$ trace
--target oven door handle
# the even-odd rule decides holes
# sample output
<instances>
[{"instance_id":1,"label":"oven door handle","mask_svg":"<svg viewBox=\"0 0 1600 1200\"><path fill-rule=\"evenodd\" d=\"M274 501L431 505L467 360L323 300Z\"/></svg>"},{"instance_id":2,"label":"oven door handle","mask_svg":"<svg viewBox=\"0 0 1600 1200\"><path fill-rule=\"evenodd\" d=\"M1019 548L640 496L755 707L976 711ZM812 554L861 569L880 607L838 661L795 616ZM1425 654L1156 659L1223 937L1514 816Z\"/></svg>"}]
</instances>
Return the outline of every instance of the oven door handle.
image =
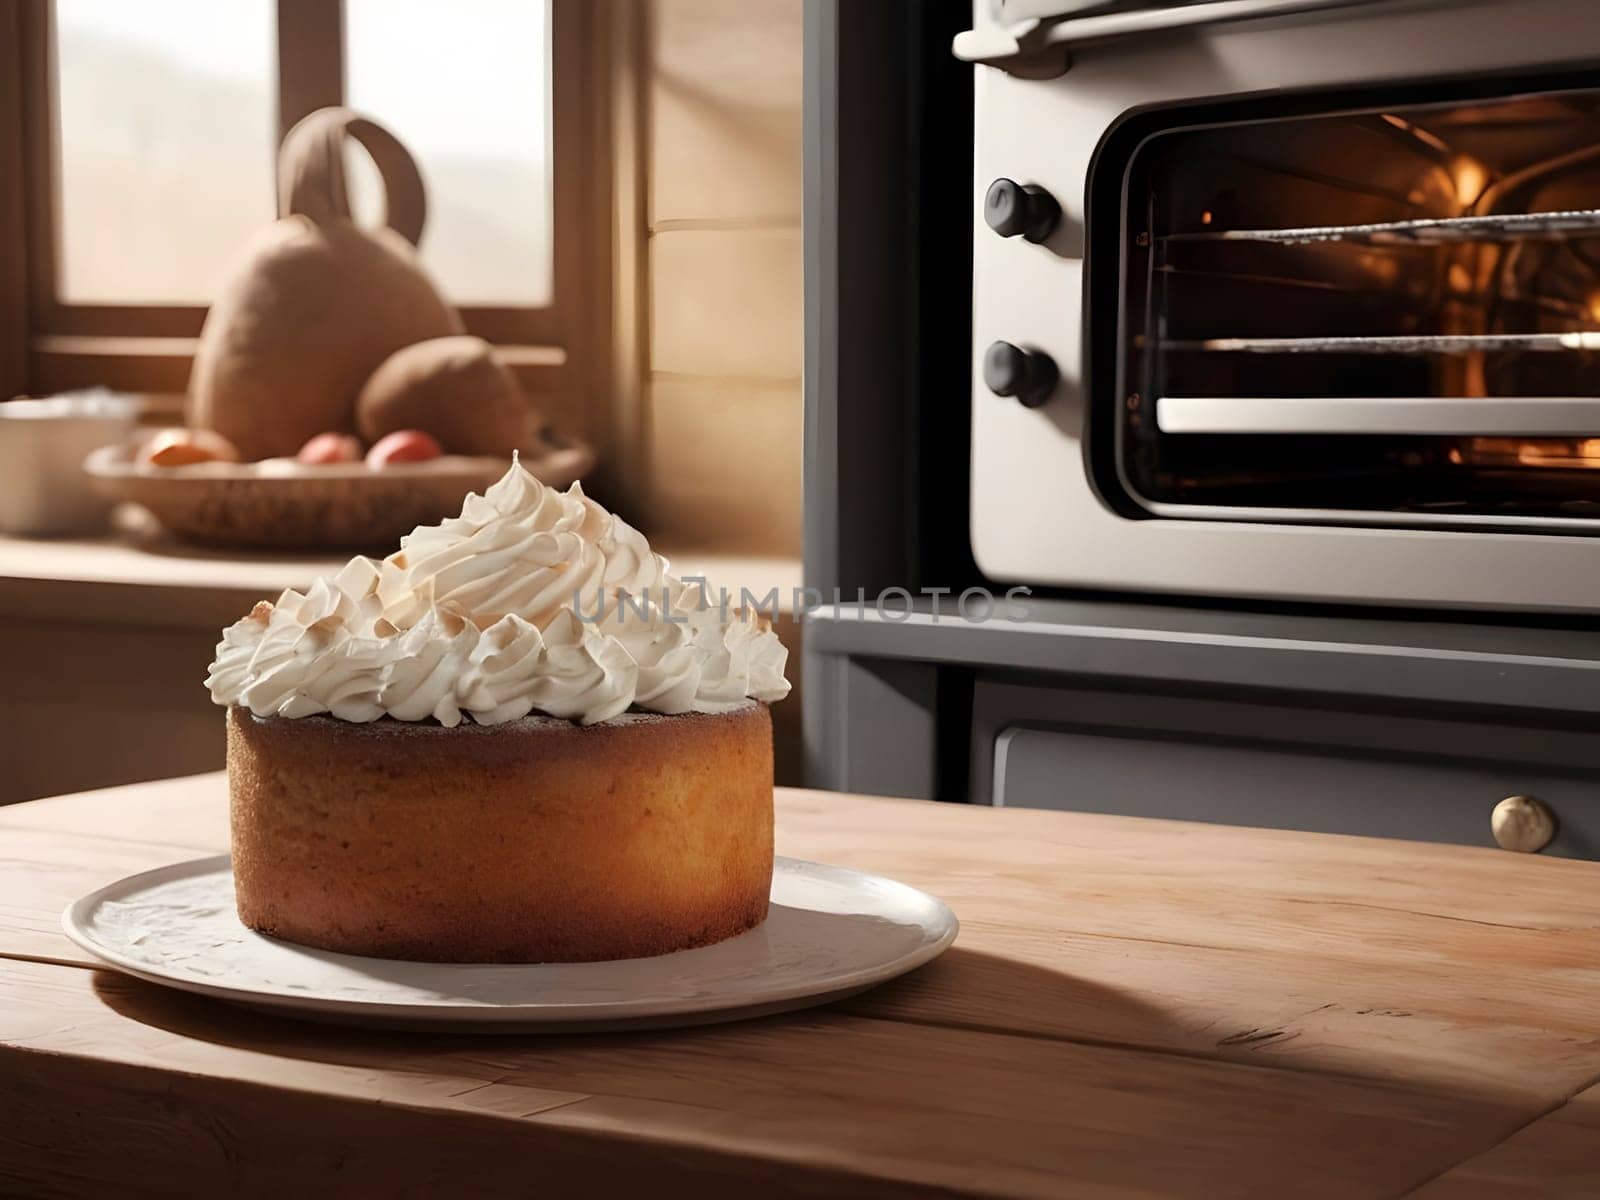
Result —
<instances>
[{"instance_id":1,"label":"oven door handle","mask_svg":"<svg viewBox=\"0 0 1600 1200\"><path fill-rule=\"evenodd\" d=\"M957 34L951 47L957 59L997 67L1021 78L1051 79L1067 71L1073 51L1147 33L1256 18L1376 3L1380 0L1213 0L1174 8L1147 9L1080 17L1028 18L1010 25L987 25Z\"/></svg>"}]
</instances>

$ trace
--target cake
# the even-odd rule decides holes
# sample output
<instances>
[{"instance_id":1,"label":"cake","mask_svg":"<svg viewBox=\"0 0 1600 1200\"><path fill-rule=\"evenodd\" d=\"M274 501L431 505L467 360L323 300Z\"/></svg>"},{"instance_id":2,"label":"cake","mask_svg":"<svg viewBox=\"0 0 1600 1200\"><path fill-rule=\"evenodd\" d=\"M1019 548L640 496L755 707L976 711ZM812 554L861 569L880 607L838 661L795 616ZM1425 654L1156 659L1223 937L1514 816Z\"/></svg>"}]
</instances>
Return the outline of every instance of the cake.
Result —
<instances>
[{"instance_id":1,"label":"cake","mask_svg":"<svg viewBox=\"0 0 1600 1200\"><path fill-rule=\"evenodd\" d=\"M354 558L339 573L260 605L225 631L206 682L225 714L235 890L240 920L261 933L321 949L400 960L515 963L636 958L706 945L748 931L765 919L772 872L772 748L768 704L786 695L785 650L765 620L698 581L676 580L642 535L581 492L547 489L514 462L496 486L466 499L461 516L413 531L387 559Z\"/></svg>"}]
</instances>

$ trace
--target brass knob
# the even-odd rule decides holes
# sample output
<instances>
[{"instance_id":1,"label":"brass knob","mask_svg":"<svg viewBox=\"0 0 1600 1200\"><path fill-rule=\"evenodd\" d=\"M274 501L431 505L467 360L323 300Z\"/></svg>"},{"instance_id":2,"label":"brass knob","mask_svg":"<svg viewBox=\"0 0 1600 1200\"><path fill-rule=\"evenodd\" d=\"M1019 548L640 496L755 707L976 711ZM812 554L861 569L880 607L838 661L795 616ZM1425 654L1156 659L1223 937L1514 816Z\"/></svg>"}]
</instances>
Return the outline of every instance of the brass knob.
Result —
<instances>
[{"instance_id":1,"label":"brass knob","mask_svg":"<svg viewBox=\"0 0 1600 1200\"><path fill-rule=\"evenodd\" d=\"M1513 851L1531 853L1539 851L1547 846L1556 834L1556 819L1548 806L1538 799L1530 796L1517 795L1505 798L1496 805L1491 815L1491 826L1494 838L1500 847Z\"/></svg>"}]
</instances>

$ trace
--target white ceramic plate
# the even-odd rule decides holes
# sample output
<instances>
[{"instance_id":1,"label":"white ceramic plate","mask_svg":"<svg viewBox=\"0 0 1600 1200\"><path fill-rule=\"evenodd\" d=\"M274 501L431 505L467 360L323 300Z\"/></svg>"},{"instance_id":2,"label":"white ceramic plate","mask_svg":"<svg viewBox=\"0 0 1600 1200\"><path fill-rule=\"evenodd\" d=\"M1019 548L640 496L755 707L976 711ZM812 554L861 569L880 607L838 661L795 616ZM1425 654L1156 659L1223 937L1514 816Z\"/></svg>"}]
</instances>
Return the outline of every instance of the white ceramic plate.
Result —
<instances>
[{"instance_id":1,"label":"white ceramic plate","mask_svg":"<svg viewBox=\"0 0 1600 1200\"><path fill-rule=\"evenodd\" d=\"M307 1019L349 1024L491 1032L657 1027L728 1020L805 1007L857 993L929 962L953 942L959 925L947 904L925 893L880 876L782 857L776 861L769 918L761 927L717 945L650 958L596 963L519 965L437 964L360 957L311 949L254 933L236 918L229 857L223 854L130 876L75 901L62 915L64 932L80 947L119 970L152 982Z\"/></svg>"}]
</instances>

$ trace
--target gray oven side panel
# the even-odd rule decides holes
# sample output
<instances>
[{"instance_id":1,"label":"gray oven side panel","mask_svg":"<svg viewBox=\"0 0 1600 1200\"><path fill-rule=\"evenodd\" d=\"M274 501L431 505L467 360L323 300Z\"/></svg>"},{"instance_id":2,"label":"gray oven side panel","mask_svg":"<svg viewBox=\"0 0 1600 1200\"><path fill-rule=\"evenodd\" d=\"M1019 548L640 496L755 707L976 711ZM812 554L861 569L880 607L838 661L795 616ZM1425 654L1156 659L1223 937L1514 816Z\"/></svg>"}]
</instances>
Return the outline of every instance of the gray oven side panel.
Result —
<instances>
[{"instance_id":1,"label":"gray oven side panel","mask_svg":"<svg viewBox=\"0 0 1600 1200\"><path fill-rule=\"evenodd\" d=\"M876 0L868 5L838 0L808 0L804 8L803 191L804 359L804 585L825 594L915 585L918 512L908 499L915 494L915 459L905 450L916 395L906 293L912 247L907 214L918 204L907 162L917 132L903 77L912 69L908 36L917 0Z\"/></svg>"}]
</instances>

